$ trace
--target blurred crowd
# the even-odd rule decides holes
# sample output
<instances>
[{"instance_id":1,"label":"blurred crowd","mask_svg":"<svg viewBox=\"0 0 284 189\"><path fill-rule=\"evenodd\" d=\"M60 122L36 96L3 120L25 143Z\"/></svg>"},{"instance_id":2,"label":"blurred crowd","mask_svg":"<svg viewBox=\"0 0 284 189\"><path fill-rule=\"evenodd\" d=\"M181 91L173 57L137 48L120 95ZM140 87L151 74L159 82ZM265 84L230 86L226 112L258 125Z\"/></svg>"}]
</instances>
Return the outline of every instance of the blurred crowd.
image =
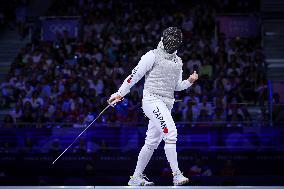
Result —
<instances>
[{"instance_id":1,"label":"blurred crowd","mask_svg":"<svg viewBox=\"0 0 284 189\"><path fill-rule=\"evenodd\" d=\"M1 3L0 10L0 29L7 27L11 29L16 29L23 38L27 33L28 27L28 26L26 18L27 16L27 7L30 1L31 0L8 0L10 1L4 0L0 0L0 5Z\"/></svg>"},{"instance_id":2,"label":"blurred crowd","mask_svg":"<svg viewBox=\"0 0 284 189\"><path fill-rule=\"evenodd\" d=\"M8 126L21 122L36 122L40 124L48 122L70 122L79 127L92 120L106 105L106 101L112 93L116 92L123 81L139 61L141 56L149 50L156 48L161 36L161 32L168 26L177 26L182 28L184 36L183 44L178 53L184 64L184 80L194 71L198 71L200 78L192 87L185 91L176 94L177 101L173 109L174 118L178 121L208 122L213 121L229 121L228 126L240 126L241 121L251 121L252 117L248 109L249 104L262 106L259 120L268 121L266 65L260 38L227 38L225 34L216 32L216 14L221 13L246 11L244 13L254 13L258 11L253 1L224 1L220 0L199 2L175 1L166 0L158 3L154 1L114 1L110 0L97 2L85 0L64 0L55 2L48 12L49 16L61 16L76 15L81 16L83 24L82 35L75 39L70 38L67 32L62 33L55 41L50 42L35 40L22 48L12 65L6 81L1 84L1 106L7 108L15 107L4 119ZM107 111L99 121L104 123L115 122L136 122L145 121L141 108L143 80L135 86L125 100L114 108Z\"/></svg>"}]
</instances>

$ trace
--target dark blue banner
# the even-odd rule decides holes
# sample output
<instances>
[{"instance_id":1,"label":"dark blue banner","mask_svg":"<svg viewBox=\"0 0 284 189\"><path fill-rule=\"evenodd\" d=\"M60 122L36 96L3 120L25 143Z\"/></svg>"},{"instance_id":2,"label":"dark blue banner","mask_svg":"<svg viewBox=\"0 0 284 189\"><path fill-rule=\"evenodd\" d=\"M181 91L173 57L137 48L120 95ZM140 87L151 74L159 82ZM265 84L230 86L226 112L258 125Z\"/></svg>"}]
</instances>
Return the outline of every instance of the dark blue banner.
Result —
<instances>
[{"instance_id":1,"label":"dark blue banner","mask_svg":"<svg viewBox=\"0 0 284 189\"><path fill-rule=\"evenodd\" d=\"M219 28L220 32L224 33L228 37L255 37L259 36L260 32L260 29L258 21L258 17L254 16L250 16L242 15L244 16L236 15L228 15L224 16L219 16L218 15L217 20L219 23Z\"/></svg>"},{"instance_id":2,"label":"dark blue banner","mask_svg":"<svg viewBox=\"0 0 284 189\"><path fill-rule=\"evenodd\" d=\"M79 19L47 19L42 21L42 40L47 41L52 41L60 38L64 36L64 32L65 33L67 34L69 38L76 38L78 35L79 23Z\"/></svg>"}]
</instances>

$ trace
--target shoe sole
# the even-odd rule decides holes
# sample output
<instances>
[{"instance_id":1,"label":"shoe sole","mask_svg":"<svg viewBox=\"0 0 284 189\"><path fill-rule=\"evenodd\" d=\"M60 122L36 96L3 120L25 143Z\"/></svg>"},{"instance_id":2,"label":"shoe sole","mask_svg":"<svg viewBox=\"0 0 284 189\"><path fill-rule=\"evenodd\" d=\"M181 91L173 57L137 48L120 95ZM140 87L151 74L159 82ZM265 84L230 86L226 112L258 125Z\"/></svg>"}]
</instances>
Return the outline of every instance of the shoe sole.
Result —
<instances>
[{"instance_id":1,"label":"shoe sole","mask_svg":"<svg viewBox=\"0 0 284 189\"><path fill-rule=\"evenodd\" d=\"M132 185L128 184L128 186L155 186L155 184L143 185Z\"/></svg>"},{"instance_id":2,"label":"shoe sole","mask_svg":"<svg viewBox=\"0 0 284 189\"><path fill-rule=\"evenodd\" d=\"M154 186L155 184L154 183L145 185L132 185L128 183L128 186Z\"/></svg>"},{"instance_id":3,"label":"shoe sole","mask_svg":"<svg viewBox=\"0 0 284 189\"><path fill-rule=\"evenodd\" d=\"M181 182L176 185L173 186L181 186L186 184L189 183L189 179L187 179Z\"/></svg>"},{"instance_id":4,"label":"shoe sole","mask_svg":"<svg viewBox=\"0 0 284 189\"><path fill-rule=\"evenodd\" d=\"M145 186L154 186L155 184L153 182L152 184L144 185Z\"/></svg>"}]
</instances>

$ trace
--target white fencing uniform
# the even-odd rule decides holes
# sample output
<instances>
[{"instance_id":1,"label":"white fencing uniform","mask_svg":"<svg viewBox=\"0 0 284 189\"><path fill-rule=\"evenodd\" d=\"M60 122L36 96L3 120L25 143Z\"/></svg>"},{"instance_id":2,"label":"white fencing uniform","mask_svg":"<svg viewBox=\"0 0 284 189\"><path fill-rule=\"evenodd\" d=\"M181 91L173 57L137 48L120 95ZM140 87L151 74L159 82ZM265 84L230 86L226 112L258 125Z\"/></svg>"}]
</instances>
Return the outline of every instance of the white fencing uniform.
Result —
<instances>
[{"instance_id":1,"label":"white fencing uniform","mask_svg":"<svg viewBox=\"0 0 284 189\"><path fill-rule=\"evenodd\" d=\"M180 91L186 89L192 85L188 80L182 80L182 61L176 54L176 52L172 54L168 54L163 48L162 42L160 42L157 48L148 52L142 56L137 66L132 70L132 74L127 77L118 91L118 95L124 96L131 91L129 89L145 75L145 81L143 93L142 108L146 116L150 119L148 127L146 140L145 142L150 148L155 149L157 148L162 139L164 139L166 143L176 143L177 139L177 132L175 124L171 115L171 110L174 103L174 91Z\"/></svg>"},{"instance_id":2,"label":"white fencing uniform","mask_svg":"<svg viewBox=\"0 0 284 189\"><path fill-rule=\"evenodd\" d=\"M191 83L187 80L182 81L182 60L175 54L182 41L182 33L177 27L170 27L163 31L163 36L157 48L148 52L142 57L137 66L133 69L132 74L125 79L122 85L119 89L116 95L124 96L129 92L131 87L136 83L145 75L145 81L143 93L142 108L145 114L149 119L148 130L147 130L145 143L140 151L134 173L127 184L131 186L152 185L155 183L145 180L143 173L154 151L158 146L162 139L166 142L164 147L166 156L173 173L173 181L174 185L181 185L186 183L190 180L183 176L178 166L176 147L177 135L177 130L173 119L171 115L171 110L174 103L174 92L184 90L191 86ZM165 42L165 48L163 45Z\"/></svg>"},{"instance_id":3,"label":"white fencing uniform","mask_svg":"<svg viewBox=\"0 0 284 189\"><path fill-rule=\"evenodd\" d=\"M158 146L163 138L165 142L165 153L169 162L174 175L182 175L179 169L178 165L176 149L177 131L174 121L171 115L171 110L174 103L174 91L180 91L186 89L192 85L188 80L182 81L182 61L175 53L171 54L167 53L164 49L161 41L157 48L148 52L142 56L137 66L132 70L132 74L127 77L118 91L117 94L123 97L130 92L130 88L144 76L145 76L145 81L143 93L142 108L145 114L149 119L148 129L146 135L145 144L140 151L136 167L133 176L128 183L130 185L138 185L146 183L150 185L154 183L147 183L143 177L144 170L152 156L153 152ZM180 176L179 178L188 180L186 177Z\"/></svg>"}]
</instances>

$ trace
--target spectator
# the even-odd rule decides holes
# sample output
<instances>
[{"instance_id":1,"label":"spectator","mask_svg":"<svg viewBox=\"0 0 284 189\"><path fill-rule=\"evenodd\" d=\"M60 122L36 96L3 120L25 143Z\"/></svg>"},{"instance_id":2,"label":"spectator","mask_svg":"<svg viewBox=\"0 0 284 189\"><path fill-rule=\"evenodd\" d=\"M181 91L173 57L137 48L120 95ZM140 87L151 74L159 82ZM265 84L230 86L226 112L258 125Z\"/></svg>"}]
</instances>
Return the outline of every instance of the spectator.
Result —
<instances>
[{"instance_id":1,"label":"spectator","mask_svg":"<svg viewBox=\"0 0 284 189\"><path fill-rule=\"evenodd\" d=\"M213 122L224 122L226 119L224 110L221 108L215 108L214 113L212 120ZM220 124L220 126L222 126L225 124L221 123Z\"/></svg>"},{"instance_id":2,"label":"spectator","mask_svg":"<svg viewBox=\"0 0 284 189\"><path fill-rule=\"evenodd\" d=\"M228 117L228 121L231 122L227 125L228 127L233 126L241 126L241 122L243 121L243 117L240 109L236 107L231 107L233 108L229 110Z\"/></svg>"},{"instance_id":3,"label":"spectator","mask_svg":"<svg viewBox=\"0 0 284 189\"><path fill-rule=\"evenodd\" d=\"M187 67L190 71L191 72L200 70L201 64L201 62L198 58L197 60L197 56L196 52L192 52L191 57L191 58L187 63Z\"/></svg>"},{"instance_id":4,"label":"spectator","mask_svg":"<svg viewBox=\"0 0 284 189\"><path fill-rule=\"evenodd\" d=\"M212 103L208 102L208 98L207 96L203 96L202 99L202 103L201 101L198 105L199 114L201 114L201 111L204 110L203 113L204 116L205 114L209 116L212 114L212 109L213 109L211 104Z\"/></svg>"},{"instance_id":5,"label":"spectator","mask_svg":"<svg viewBox=\"0 0 284 189\"><path fill-rule=\"evenodd\" d=\"M197 119L197 122L201 122L197 124L199 125L197 126L209 126L209 123L207 123L211 121L211 116L209 116L208 111L206 109L202 109L201 108L200 113Z\"/></svg>"},{"instance_id":6,"label":"spectator","mask_svg":"<svg viewBox=\"0 0 284 189\"><path fill-rule=\"evenodd\" d=\"M18 123L16 122L19 121L22 115L22 112L21 105L17 104L14 110L11 110L9 114L12 118L14 123Z\"/></svg>"}]
</instances>

